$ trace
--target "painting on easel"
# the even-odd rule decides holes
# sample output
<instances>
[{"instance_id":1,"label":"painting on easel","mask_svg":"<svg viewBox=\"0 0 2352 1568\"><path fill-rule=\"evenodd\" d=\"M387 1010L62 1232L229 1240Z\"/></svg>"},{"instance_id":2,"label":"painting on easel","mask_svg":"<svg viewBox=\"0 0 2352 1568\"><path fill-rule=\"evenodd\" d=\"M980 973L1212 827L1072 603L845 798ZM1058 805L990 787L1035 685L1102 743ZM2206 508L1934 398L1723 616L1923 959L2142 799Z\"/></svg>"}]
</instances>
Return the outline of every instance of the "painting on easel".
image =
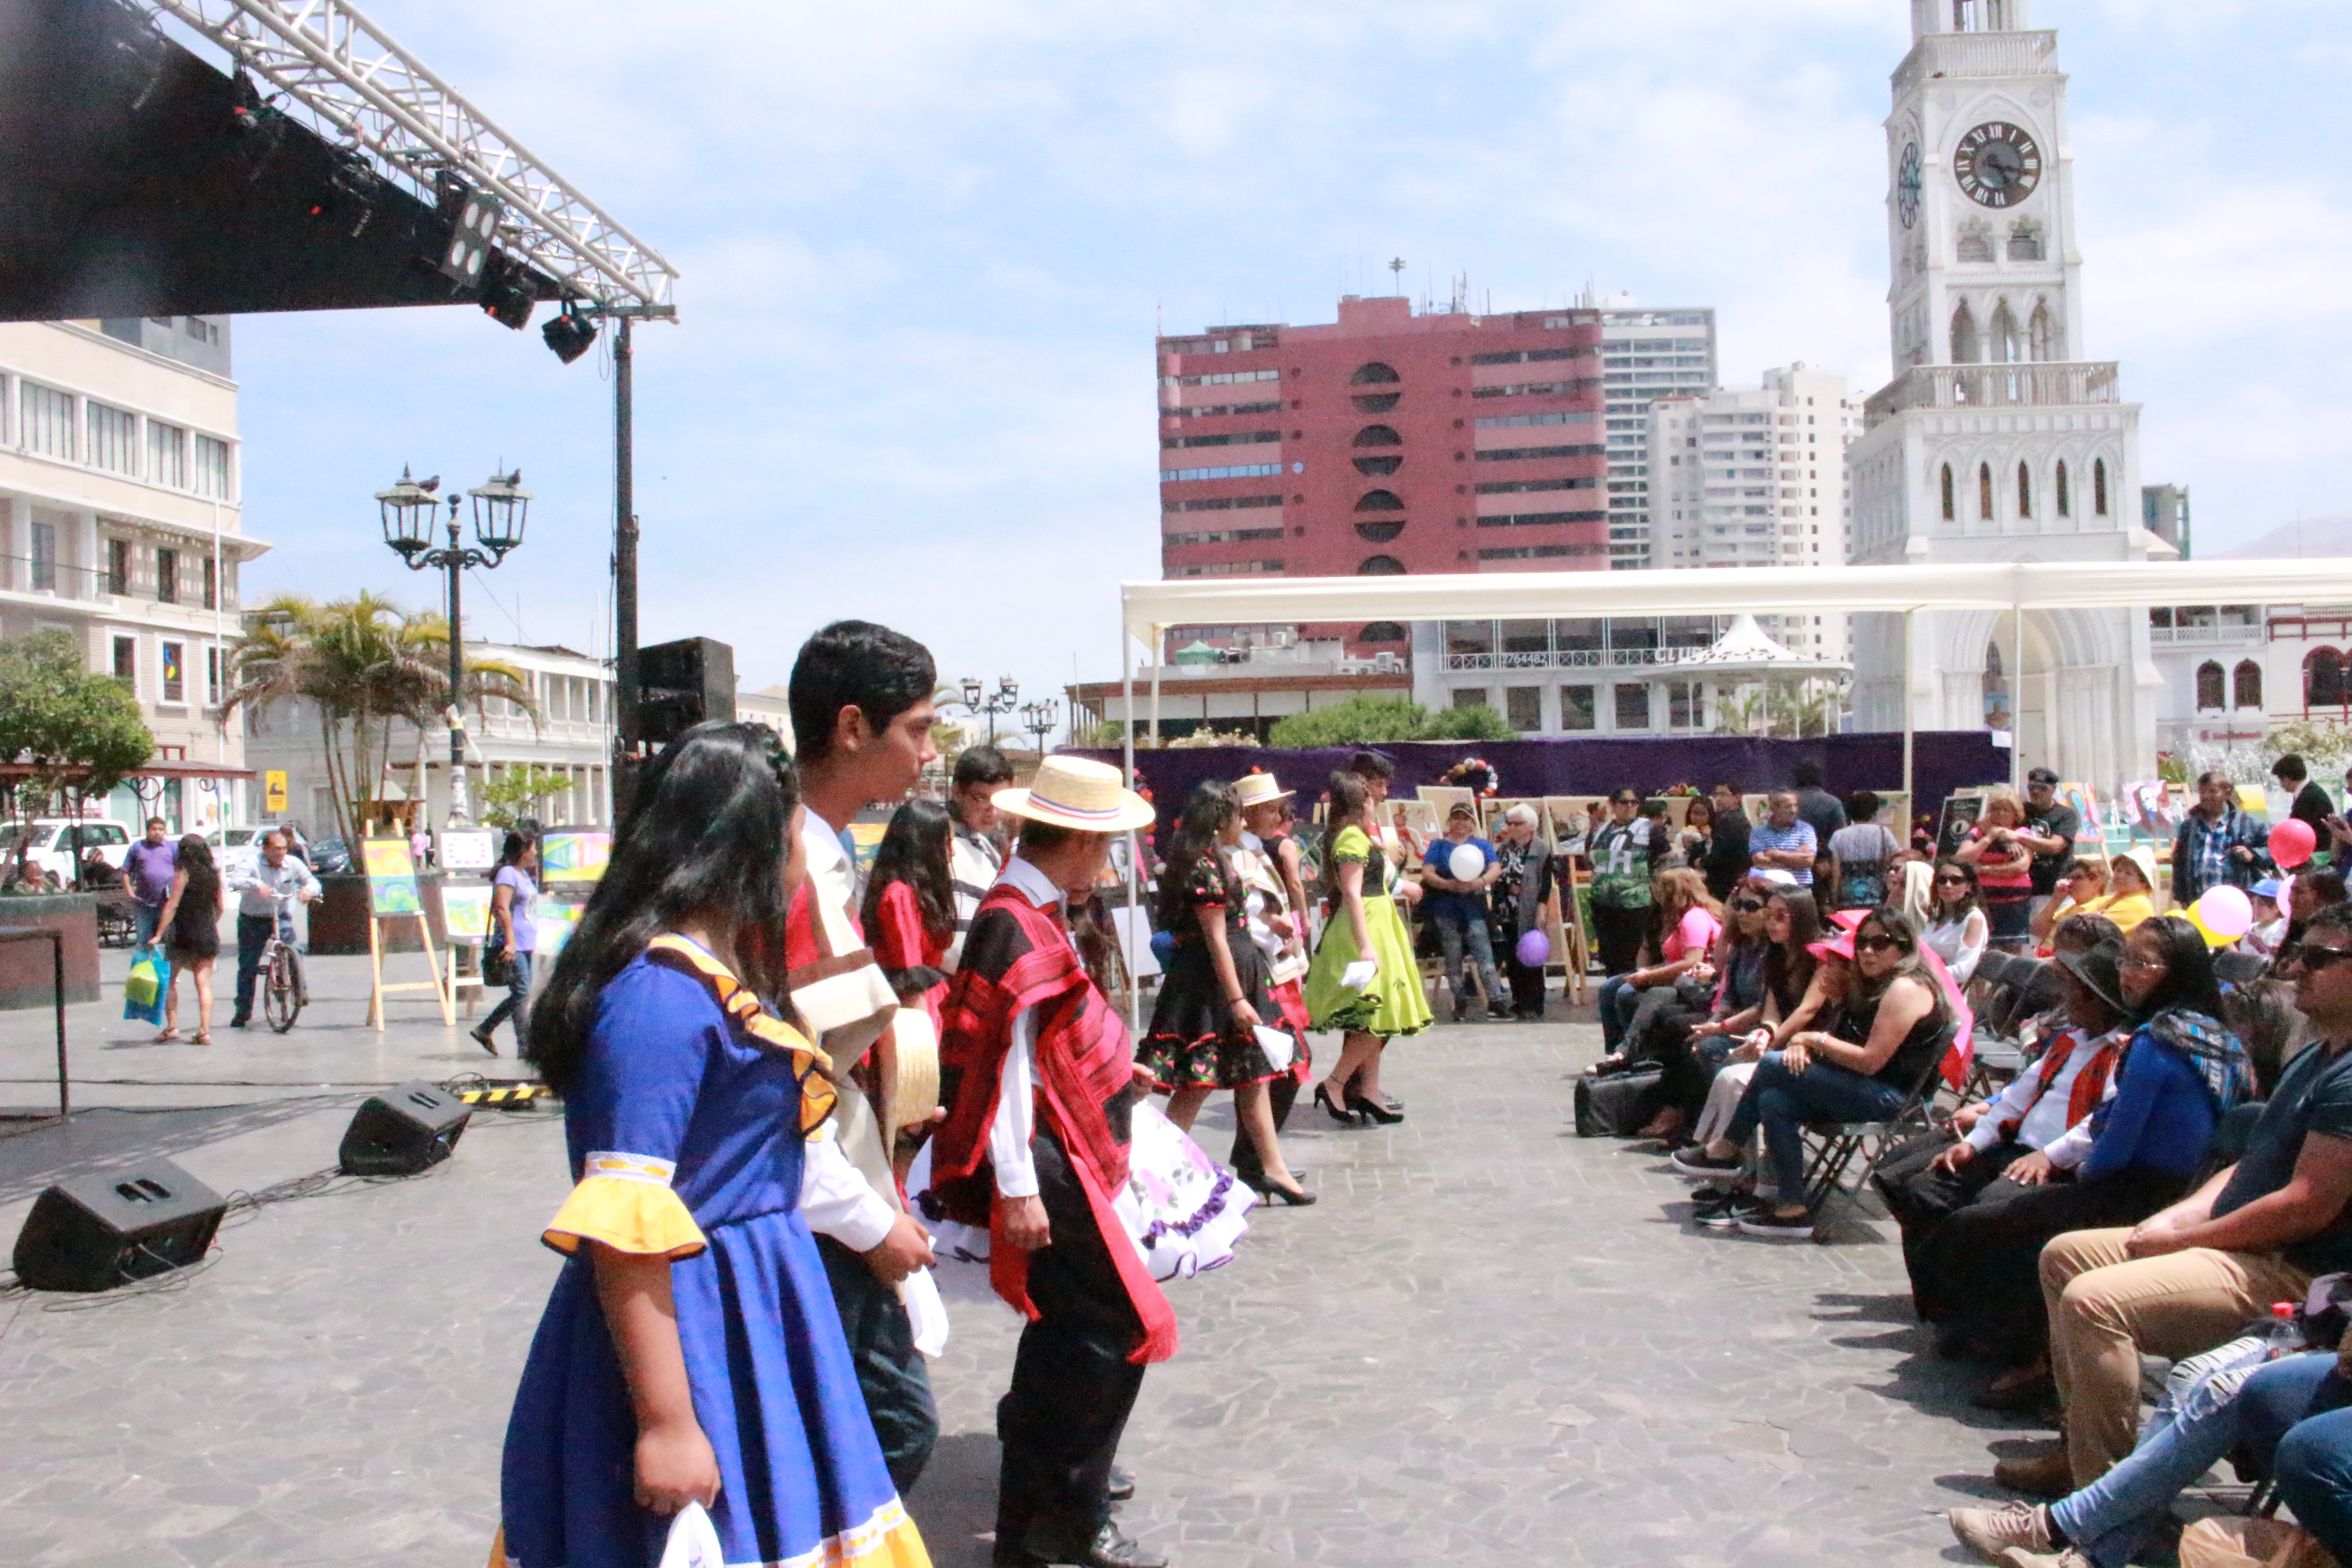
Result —
<instances>
[{"instance_id":1,"label":"painting on easel","mask_svg":"<svg viewBox=\"0 0 2352 1568\"><path fill-rule=\"evenodd\" d=\"M378 919L422 915L423 906L409 843L404 839L367 839L362 844L363 865L369 879L372 914Z\"/></svg>"},{"instance_id":2,"label":"painting on easel","mask_svg":"<svg viewBox=\"0 0 2352 1568\"><path fill-rule=\"evenodd\" d=\"M437 1003L445 1026L455 1023L451 992L435 954L431 921L427 919L409 845L404 838L363 839L361 862L369 879L371 989L367 1024L381 1034L385 1025L384 998L393 993L430 991ZM385 921L406 919L415 920L430 978L426 981L387 984L383 978Z\"/></svg>"}]
</instances>

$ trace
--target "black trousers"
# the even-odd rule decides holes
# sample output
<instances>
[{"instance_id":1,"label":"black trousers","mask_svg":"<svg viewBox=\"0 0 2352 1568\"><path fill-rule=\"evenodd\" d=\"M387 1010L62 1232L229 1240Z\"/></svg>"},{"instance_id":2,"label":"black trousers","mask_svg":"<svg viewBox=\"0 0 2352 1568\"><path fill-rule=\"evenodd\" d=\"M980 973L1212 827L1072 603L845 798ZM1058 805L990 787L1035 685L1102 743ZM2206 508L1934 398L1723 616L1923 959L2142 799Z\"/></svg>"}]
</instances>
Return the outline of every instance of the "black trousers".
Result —
<instances>
[{"instance_id":1,"label":"black trousers","mask_svg":"<svg viewBox=\"0 0 2352 1568\"><path fill-rule=\"evenodd\" d=\"M1072 1561L1109 1518L1108 1477L1122 1433L1140 1387L1144 1367L1128 1359L1141 1342L1143 1328L1060 1142L1041 1128L1032 1143L1040 1191L1051 1226L1051 1244L1030 1255L1027 1285L1039 1317L1024 1328L1018 1343L1010 1389L998 1405L997 1426L1003 1447L996 1539L1000 1549L1023 1545L1056 1561Z\"/></svg>"},{"instance_id":2,"label":"black trousers","mask_svg":"<svg viewBox=\"0 0 2352 1568\"><path fill-rule=\"evenodd\" d=\"M1651 913L1649 908L1622 909L1596 903L1590 906L1596 946L1604 974L1612 975L1627 973L1638 967L1640 950L1647 934Z\"/></svg>"},{"instance_id":3,"label":"black trousers","mask_svg":"<svg viewBox=\"0 0 2352 1568\"><path fill-rule=\"evenodd\" d=\"M1967 1260L1947 1258L1948 1250L1932 1245L1943 1222L1972 1202L2030 1149L2006 1139L1950 1171L1930 1170L1931 1163L1955 1142L1948 1133L1937 1131L1906 1142L1881 1164L1874 1180L1900 1229L1905 1262L1911 1280L1916 1313L1922 1321L1939 1322L1948 1319L1955 1293L1965 1296L1972 1282L1965 1271L1956 1279L1948 1279L1949 1262L1967 1269Z\"/></svg>"},{"instance_id":4,"label":"black trousers","mask_svg":"<svg viewBox=\"0 0 2352 1568\"><path fill-rule=\"evenodd\" d=\"M914 1345L909 1319L895 1290L877 1279L860 1256L828 1236L814 1238L825 1267L866 1408L888 1470L902 1498L913 1486L928 1463L939 1435L939 1418L923 1357Z\"/></svg>"}]
</instances>

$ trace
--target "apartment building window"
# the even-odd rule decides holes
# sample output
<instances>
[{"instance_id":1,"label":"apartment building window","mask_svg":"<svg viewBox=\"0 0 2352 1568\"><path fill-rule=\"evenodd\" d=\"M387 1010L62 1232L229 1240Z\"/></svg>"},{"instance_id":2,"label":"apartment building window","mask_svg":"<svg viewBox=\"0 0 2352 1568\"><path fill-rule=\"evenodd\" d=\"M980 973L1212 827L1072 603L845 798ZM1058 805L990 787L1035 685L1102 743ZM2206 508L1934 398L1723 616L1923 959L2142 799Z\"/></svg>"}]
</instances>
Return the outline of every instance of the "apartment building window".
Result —
<instances>
[{"instance_id":1,"label":"apartment building window","mask_svg":"<svg viewBox=\"0 0 2352 1568\"><path fill-rule=\"evenodd\" d=\"M160 644L161 654L160 666L163 701L169 703L184 702L184 645L174 641L165 641Z\"/></svg>"},{"instance_id":2,"label":"apartment building window","mask_svg":"<svg viewBox=\"0 0 2352 1568\"><path fill-rule=\"evenodd\" d=\"M2232 700L2234 707L2260 709L2263 705L2263 673L2261 666L2252 660L2243 660L2236 666L2232 674Z\"/></svg>"},{"instance_id":3,"label":"apartment building window","mask_svg":"<svg viewBox=\"0 0 2352 1568\"><path fill-rule=\"evenodd\" d=\"M218 607L218 563L215 558L206 555L202 562L203 607L209 610Z\"/></svg>"},{"instance_id":4,"label":"apartment building window","mask_svg":"<svg viewBox=\"0 0 2352 1568\"><path fill-rule=\"evenodd\" d=\"M2225 703L2225 686L2222 668L2218 662L2207 661L2198 668L2195 678L2197 709L2201 711L2223 709Z\"/></svg>"},{"instance_id":5,"label":"apartment building window","mask_svg":"<svg viewBox=\"0 0 2352 1568\"><path fill-rule=\"evenodd\" d=\"M115 636L112 640L112 675L135 695L138 689L137 670L137 639L132 636Z\"/></svg>"},{"instance_id":6,"label":"apartment building window","mask_svg":"<svg viewBox=\"0 0 2352 1568\"><path fill-rule=\"evenodd\" d=\"M1648 686L1637 684L1622 684L1614 687L1615 727L1621 731L1640 731L1651 728L1651 693Z\"/></svg>"},{"instance_id":7,"label":"apartment building window","mask_svg":"<svg viewBox=\"0 0 2352 1568\"><path fill-rule=\"evenodd\" d=\"M1596 728L1596 689L1590 685L1570 685L1559 688L1560 711L1560 726L1563 731L1591 731Z\"/></svg>"},{"instance_id":8,"label":"apartment building window","mask_svg":"<svg viewBox=\"0 0 2352 1568\"><path fill-rule=\"evenodd\" d=\"M1538 687L1512 687L1506 689L1507 716L1513 731L1529 734L1541 729L1541 689Z\"/></svg>"},{"instance_id":9,"label":"apartment building window","mask_svg":"<svg viewBox=\"0 0 2352 1568\"><path fill-rule=\"evenodd\" d=\"M194 438L194 489L198 495L212 499L226 500L230 496L229 443L198 434Z\"/></svg>"},{"instance_id":10,"label":"apartment building window","mask_svg":"<svg viewBox=\"0 0 2352 1568\"><path fill-rule=\"evenodd\" d=\"M1486 688L1457 688L1453 692L1453 707L1457 710L1490 705L1490 694Z\"/></svg>"},{"instance_id":11,"label":"apartment building window","mask_svg":"<svg viewBox=\"0 0 2352 1568\"><path fill-rule=\"evenodd\" d=\"M156 551L156 599L159 604L175 604L179 602L178 569L179 552L176 549L160 548Z\"/></svg>"},{"instance_id":12,"label":"apartment building window","mask_svg":"<svg viewBox=\"0 0 2352 1568\"><path fill-rule=\"evenodd\" d=\"M69 394L28 381L21 383L21 422L23 444L31 452L68 461L75 457L73 397Z\"/></svg>"},{"instance_id":13,"label":"apartment building window","mask_svg":"<svg viewBox=\"0 0 2352 1568\"><path fill-rule=\"evenodd\" d=\"M175 489L187 489L189 483L187 432L178 426L151 419L148 425L148 478L152 483Z\"/></svg>"},{"instance_id":14,"label":"apartment building window","mask_svg":"<svg viewBox=\"0 0 2352 1568\"><path fill-rule=\"evenodd\" d=\"M1669 712L1668 728L1678 731L1694 731L1705 728L1706 689L1702 682L1671 682L1668 687Z\"/></svg>"},{"instance_id":15,"label":"apartment building window","mask_svg":"<svg viewBox=\"0 0 2352 1568\"><path fill-rule=\"evenodd\" d=\"M206 647L206 660L205 700L208 707L218 708L223 699L224 651L217 644Z\"/></svg>"},{"instance_id":16,"label":"apartment building window","mask_svg":"<svg viewBox=\"0 0 2352 1568\"><path fill-rule=\"evenodd\" d=\"M58 542L57 526L53 523L34 520L30 531L30 586L36 592L56 592L58 585Z\"/></svg>"},{"instance_id":17,"label":"apartment building window","mask_svg":"<svg viewBox=\"0 0 2352 1568\"><path fill-rule=\"evenodd\" d=\"M87 403L88 461L96 468L127 475L137 474L137 416L94 401Z\"/></svg>"}]
</instances>

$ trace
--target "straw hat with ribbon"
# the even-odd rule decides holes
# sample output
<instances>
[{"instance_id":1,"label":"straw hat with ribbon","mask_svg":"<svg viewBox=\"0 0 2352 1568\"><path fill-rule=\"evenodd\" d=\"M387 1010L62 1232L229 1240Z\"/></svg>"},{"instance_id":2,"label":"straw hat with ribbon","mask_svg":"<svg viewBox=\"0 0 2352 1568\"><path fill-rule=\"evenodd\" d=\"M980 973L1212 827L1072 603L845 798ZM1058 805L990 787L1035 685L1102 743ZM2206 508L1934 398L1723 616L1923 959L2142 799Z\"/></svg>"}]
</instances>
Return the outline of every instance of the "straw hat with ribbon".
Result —
<instances>
[{"instance_id":1,"label":"straw hat with ribbon","mask_svg":"<svg viewBox=\"0 0 2352 1568\"><path fill-rule=\"evenodd\" d=\"M1057 754L1045 759L1028 788L1012 788L997 792L991 799L996 809L1015 816L1079 831L1108 834L1127 831L1151 824L1155 816L1152 806L1139 795L1121 785L1119 771L1107 763Z\"/></svg>"},{"instance_id":2,"label":"straw hat with ribbon","mask_svg":"<svg viewBox=\"0 0 2352 1568\"><path fill-rule=\"evenodd\" d=\"M1237 780L1234 784L1242 809L1245 811L1255 806L1291 797L1295 792L1283 788L1273 775L1261 772L1254 772Z\"/></svg>"}]
</instances>

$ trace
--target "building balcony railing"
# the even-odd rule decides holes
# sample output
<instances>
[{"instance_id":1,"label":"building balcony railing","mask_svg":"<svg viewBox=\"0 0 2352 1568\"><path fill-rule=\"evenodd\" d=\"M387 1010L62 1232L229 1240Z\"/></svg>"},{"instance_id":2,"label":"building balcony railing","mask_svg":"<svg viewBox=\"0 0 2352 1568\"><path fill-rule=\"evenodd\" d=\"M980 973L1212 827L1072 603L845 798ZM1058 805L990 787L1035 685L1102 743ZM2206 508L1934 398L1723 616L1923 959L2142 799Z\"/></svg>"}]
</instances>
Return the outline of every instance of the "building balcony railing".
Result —
<instances>
[{"instance_id":1,"label":"building balcony railing","mask_svg":"<svg viewBox=\"0 0 2352 1568\"><path fill-rule=\"evenodd\" d=\"M2219 624L2215 625L2149 628L2151 642L2156 645L2257 645L2266 640L2266 628L2260 625Z\"/></svg>"},{"instance_id":2,"label":"building balcony railing","mask_svg":"<svg viewBox=\"0 0 2352 1568\"><path fill-rule=\"evenodd\" d=\"M2055 73L2057 34L2050 29L1934 34L1920 40L1892 76L1895 98L1901 99L1920 80L1929 77L2011 76Z\"/></svg>"},{"instance_id":3,"label":"building balcony railing","mask_svg":"<svg viewBox=\"0 0 2352 1568\"><path fill-rule=\"evenodd\" d=\"M1908 409L2084 405L2121 402L2117 362L2055 362L2033 363L1925 365L1912 367L1865 402L1865 426L1873 427Z\"/></svg>"},{"instance_id":4,"label":"building balcony railing","mask_svg":"<svg viewBox=\"0 0 2352 1568\"><path fill-rule=\"evenodd\" d=\"M1683 648L1564 649L1550 651L1515 651L1494 653L1449 653L1444 656L1444 668L1447 672L1527 669L1585 669L1673 667L1695 661L1710 650L1705 646Z\"/></svg>"}]
</instances>

